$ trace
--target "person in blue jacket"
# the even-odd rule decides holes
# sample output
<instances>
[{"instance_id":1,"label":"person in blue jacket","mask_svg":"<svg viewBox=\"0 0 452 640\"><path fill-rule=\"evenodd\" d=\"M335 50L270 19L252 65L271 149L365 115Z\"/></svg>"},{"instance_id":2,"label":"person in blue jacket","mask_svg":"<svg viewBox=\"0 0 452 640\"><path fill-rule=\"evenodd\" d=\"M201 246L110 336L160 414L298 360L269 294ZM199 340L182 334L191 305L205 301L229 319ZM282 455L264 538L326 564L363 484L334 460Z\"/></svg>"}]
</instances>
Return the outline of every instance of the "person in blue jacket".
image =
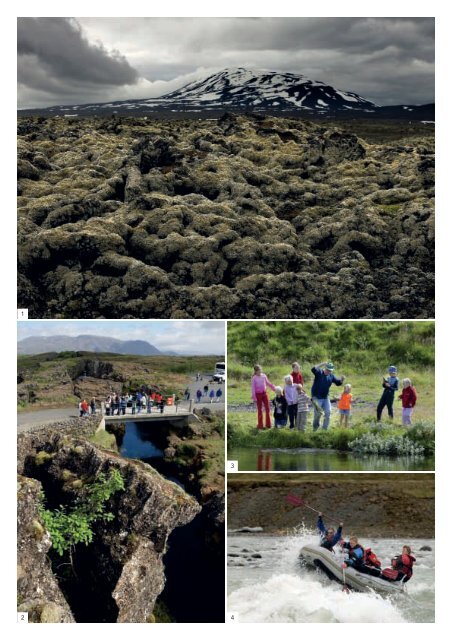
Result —
<instances>
[{"instance_id":1,"label":"person in blue jacket","mask_svg":"<svg viewBox=\"0 0 452 640\"><path fill-rule=\"evenodd\" d=\"M311 390L312 401L314 409L313 430L317 431L320 424L320 417L323 411L324 416L322 428L326 430L329 428L331 409L331 404L328 396L330 388L333 383L337 386L341 386L345 380L345 375L338 378L333 374L334 366L331 362L324 362L312 367L311 371L314 375L314 381Z\"/></svg>"},{"instance_id":2,"label":"person in blue jacket","mask_svg":"<svg viewBox=\"0 0 452 640\"><path fill-rule=\"evenodd\" d=\"M337 531L330 527L326 528L323 522L323 515L320 511L318 515L317 526L321 535L321 539L320 546L329 550L332 551L333 547L341 540L342 536L342 529L344 523L340 522Z\"/></svg>"},{"instance_id":3,"label":"person in blue jacket","mask_svg":"<svg viewBox=\"0 0 452 640\"><path fill-rule=\"evenodd\" d=\"M363 547L360 545L356 536L350 536L349 542L346 542L342 545L343 549L348 550L348 559L344 561L346 565L350 566L356 569L360 570L364 565L365 552Z\"/></svg>"},{"instance_id":4,"label":"person in blue jacket","mask_svg":"<svg viewBox=\"0 0 452 640\"><path fill-rule=\"evenodd\" d=\"M393 420L393 406L395 393L398 389L399 380L397 376L397 368L391 364L388 368L389 377L383 377L382 387L383 385L383 392L377 407L377 421L380 421L384 407L387 407L389 419Z\"/></svg>"}]
</instances>

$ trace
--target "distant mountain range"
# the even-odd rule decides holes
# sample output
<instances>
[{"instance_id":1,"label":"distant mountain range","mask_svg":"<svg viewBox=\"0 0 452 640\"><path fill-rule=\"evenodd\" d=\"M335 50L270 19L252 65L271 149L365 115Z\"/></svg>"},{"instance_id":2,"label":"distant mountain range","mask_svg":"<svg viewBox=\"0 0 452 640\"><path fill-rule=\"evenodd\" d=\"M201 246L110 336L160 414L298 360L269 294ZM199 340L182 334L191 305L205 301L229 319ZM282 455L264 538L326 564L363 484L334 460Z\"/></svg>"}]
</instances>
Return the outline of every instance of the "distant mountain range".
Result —
<instances>
[{"instance_id":1,"label":"distant mountain range","mask_svg":"<svg viewBox=\"0 0 452 640\"><path fill-rule=\"evenodd\" d=\"M411 105L379 106L357 94L347 91L338 90L322 82L311 80L300 74L252 70L242 68L228 69L213 74L204 79L187 84L178 90L164 95L160 98L133 100L23 110L19 111L19 115L66 116L64 117L121 114L142 116L146 114L171 113L203 114L228 110L236 111L279 112L321 116L387 118L434 121L434 105Z\"/></svg>"},{"instance_id":2,"label":"distant mountain range","mask_svg":"<svg viewBox=\"0 0 452 640\"><path fill-rule=\"evenodd\" d=\"M32 336L24 339L18 342L18 354L24 354L31 355L48 352L77 351L100 352L133 355L177 355L173 352L162 352L151 344L146 341L136 340L125 341L113 338L91 335L80 335L75 337L60 335L53 336Z\"/></svg>"}]
</instances>

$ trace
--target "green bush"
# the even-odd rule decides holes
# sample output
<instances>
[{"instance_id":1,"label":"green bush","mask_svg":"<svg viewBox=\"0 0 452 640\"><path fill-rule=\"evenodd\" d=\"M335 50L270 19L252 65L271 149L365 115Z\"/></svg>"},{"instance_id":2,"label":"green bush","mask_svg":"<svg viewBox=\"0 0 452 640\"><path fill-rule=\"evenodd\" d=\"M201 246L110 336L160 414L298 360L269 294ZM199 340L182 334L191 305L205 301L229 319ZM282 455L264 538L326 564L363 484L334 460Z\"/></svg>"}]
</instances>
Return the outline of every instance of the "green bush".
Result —
<instances>
[{"instance_id":1,"label":"green bush","mask_svg":"<svg viewBox=\"0 0 452 640\"><path fill-rule=\"evenodd\" d=\"M78 497L73 505L69 507L61 505L58 509L52 510L46 508L44 495L41 496L40 504L38 508L41 519L51 538L53 548L61 557L66 551L70 551L75 544L81 543L88 545L93 539L92 525L97 521L110 521L114 519L114 514L106 510L108 500L113 494L124 489L124 481L118 469L111 469L108 477L101 472L96 480L87 487L86 491Z\"/></svg>"},{"instance_id":2,"label":"green bush","mask_svg":"<svg viewBox=\"0 0 452 640\"><path fill-rule=\"evenodd\" d=\"M435 450L435 426L431 423L425 422L421 422L413 425L407 432L407 438L411 440L414 443L423 447L426 454L431 456Z\"/></svg>"},{"instance_id":3,"label":"green bush","mask_svg":"<svg viewBox=\"0 0 452 640\"><path fill-rule=\"evenodd\" d=\"M424 447L413 442L407 436L391 436L387 438L371 433L367 433L351 442L350 445L352 451L362 454L370 454L394 456L419 456L424 454Z\"/></svg>"}]
</instances>

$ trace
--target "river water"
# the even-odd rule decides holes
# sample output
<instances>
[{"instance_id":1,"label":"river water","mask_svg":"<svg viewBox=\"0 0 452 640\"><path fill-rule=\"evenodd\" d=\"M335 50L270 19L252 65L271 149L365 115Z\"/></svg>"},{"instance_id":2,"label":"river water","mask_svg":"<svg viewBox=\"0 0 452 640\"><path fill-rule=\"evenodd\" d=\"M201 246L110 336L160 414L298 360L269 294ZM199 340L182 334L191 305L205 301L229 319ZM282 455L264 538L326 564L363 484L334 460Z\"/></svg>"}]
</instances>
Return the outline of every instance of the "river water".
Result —
<instances>
[{"instance_id":1,"label":"river water","mask_svg":"<svg viewBox=\"0 0 452 640\"><path fill-rule=\"evenodd\" d=\"M240 471L430 471L434 470L434 457L422 457L402 456L394 457L375 455L360 455L349 452L343 452L331 449L309 449L305 448L291 449L260 449L248 447L238 447L228 449L228 460L238 460L238 467Z\"/></svg>"},{"instance_id":2,"label":"river water","mask_svg":"<svg viewBox=\"0 0 452 640\"><path fill-rule=\"evenodd\" d=\"M153 427L156 428L155 423L141 423L127 422L125 432L120 445L120 453L123 457L130 458L137 458L146 461L163 457L163 450L157 447L153 441Z\"/></svg>"},{"instance_id":3,"label":"river water","mask_svg":"<svg viewBox=\"0 0 452 640\"><path fill-rule=\"evenodd\" d=\"M224 563L223 544L209 541L212 535L209 511L204 507L189 524L174 529L170 535L164 557L166 584L157 601L164 604L173 621L189 623L224 622ZM168 473L168 469L165 464L163 447L165 439L159 431L167 429L167 423L154 420L147 422L127 422L124 435L119 441L120 455L126 458L137 458L150 465L168 480L175 483L187 492L184 479ZM221 544L221 554L217 551Z\"/></svg>"},{"instance_id":4,"label":"river water","mask_svg":"<svg viewBox=\"0 0 452 640\"><path fill-rule=\"evenodd\" d=\"M359 540L366 548L370 546L385 567L390 566L390 559L402 549L403 544L409 544L416 559L413 576L407 585L407 593L388 597L383 597L375 593L342 592L341 584L330 581L323 573L303 567L298 559L299 550L305 544L318 543L318 535L303 531L294 535L282 536L264 536L260 534L228 535L228 615L236 612L239 622L270 622L353 623L434 622L434 540L420 539L381 539L364 538ZM419 551L423 545L431 546L432 551Z\"/></svg>"}]
</instances>

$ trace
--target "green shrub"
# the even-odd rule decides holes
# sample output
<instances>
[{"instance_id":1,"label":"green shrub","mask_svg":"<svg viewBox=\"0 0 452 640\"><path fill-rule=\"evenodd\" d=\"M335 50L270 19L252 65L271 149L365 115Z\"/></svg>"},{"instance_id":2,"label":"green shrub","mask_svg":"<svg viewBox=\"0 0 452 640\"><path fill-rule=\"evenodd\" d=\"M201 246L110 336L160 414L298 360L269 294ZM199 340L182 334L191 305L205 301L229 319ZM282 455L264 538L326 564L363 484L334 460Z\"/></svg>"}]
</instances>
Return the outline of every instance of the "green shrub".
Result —
<instances>
[{"instance_id":1,"label":"green shrub","mask_svg":"<svg viewBox=\"0 0 452 640\"><path fill-rule=\"evenodd\" d=\"M44 495L42 495L38 510L43 523L51 537L52 545L57 554L61 556L67 551L71 551L72 547L79 543L87 545L92 542L93 536L92 525L97 521L110 521L114 519L114 514L106 510L108 500L113 494L124 489L124 481L118 469L111 469L108 477L101 472L96 480L88 486L85 493L80 495L72 506L68 507L61 505L58 509L50 510L45 507Z\"/></svg>"},{"instance_id":2,"label":"green shrub","mask_svg":"<svg viewBox=\"0 0 452 640\"><path fill-rule=\"evenodd\" d=\"M410 427L407 432L406 437L414 443L423 447L426 454L431 456L435 450L435 428L433 424L428 422L419 422Z\"/></svg>"},{"instance_id":3,"label":"green shrub","mask_svg":"<svg viewBox=\"0 0 452 640\"><path fill-rule=\"evenodd\" d=\"M424 447L413 442L407 436L391 436L387 438L371 433L367 433L356 439L350 443L351 449L355 452L362 454L367 454L395 456L419 456L424 454Z\"/></svg>"}]
</instances>

